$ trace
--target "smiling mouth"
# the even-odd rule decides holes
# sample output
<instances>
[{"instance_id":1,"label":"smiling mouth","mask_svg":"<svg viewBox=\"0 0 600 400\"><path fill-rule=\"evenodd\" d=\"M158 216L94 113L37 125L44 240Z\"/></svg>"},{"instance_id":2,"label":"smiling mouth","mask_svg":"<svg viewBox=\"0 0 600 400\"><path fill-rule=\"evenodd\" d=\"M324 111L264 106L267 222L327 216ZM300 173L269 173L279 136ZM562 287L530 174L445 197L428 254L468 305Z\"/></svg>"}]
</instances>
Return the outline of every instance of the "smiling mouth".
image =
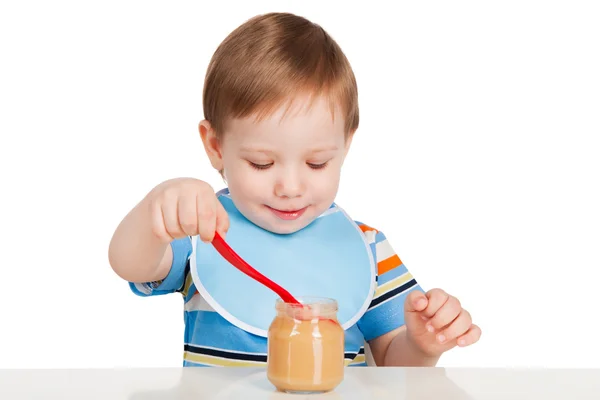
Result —
<instances>
[{"instance_id":1,"label":"smiling mouth","mask_svg":"<svg viewBox=\"0 0 600 400\"><path fill-rule=\"evenodd\" d=\"M268 209L280 219L289 221L290 220L295 220L299 218L303 215L307 208L307 207L301 208L303 209L291 210L281 210L277 209L267 206Z\"/></svg>"}]
</instances>

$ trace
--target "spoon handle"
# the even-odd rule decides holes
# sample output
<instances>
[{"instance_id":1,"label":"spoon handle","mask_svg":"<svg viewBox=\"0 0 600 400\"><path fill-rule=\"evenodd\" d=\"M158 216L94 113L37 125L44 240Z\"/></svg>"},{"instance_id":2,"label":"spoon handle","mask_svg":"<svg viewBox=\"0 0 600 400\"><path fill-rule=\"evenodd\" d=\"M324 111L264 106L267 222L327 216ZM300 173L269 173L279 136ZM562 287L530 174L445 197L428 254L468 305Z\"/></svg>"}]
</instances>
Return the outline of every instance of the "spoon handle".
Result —
<instances>
[{"instance_id":1,"label":"spoon handle","mask_svg":"<svg viewBox=\"0 0 600 400\"><path fill-rule=\"evenodd\" d=\"M232 265L253 279L264 285L279 295L284 302L300 304L289 292L256 270L248 264L238 255L232 249L216 231L212 243L214 248Z\"/></svg>"}]
</instances>

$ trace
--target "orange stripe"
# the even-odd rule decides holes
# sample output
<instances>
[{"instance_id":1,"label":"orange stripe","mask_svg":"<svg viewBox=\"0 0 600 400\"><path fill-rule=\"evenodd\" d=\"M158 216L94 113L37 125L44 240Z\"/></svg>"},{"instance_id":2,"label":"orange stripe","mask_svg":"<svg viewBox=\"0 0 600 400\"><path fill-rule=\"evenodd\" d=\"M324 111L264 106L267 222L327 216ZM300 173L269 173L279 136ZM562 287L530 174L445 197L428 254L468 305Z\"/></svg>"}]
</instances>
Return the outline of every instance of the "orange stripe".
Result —
<instances>
[{"instance_id":1,"label":"orange stripe","mask_svg":"<svg viewBox=\"0 0 600 400\"><path fill-rule=\"evenodd\" d=\"M376 233L379 232L375 229L367 225L361 224L363 225L359 225L359 227L363 233L369 231L375 231Z\"/></svg>"},{"instance_id":2,"label":"orange stripe","mask_svg":"<svg viewBox=\"0 0 600 400\"><path fill-rule=\"evenodd\" d=\"M400 259L397 255L393 255L393 256L379 262L378 263L377 268L378 266L378 275L382 275L387 272L401 265L402 265L402 261Z\"/></svg>"}]
</instances>

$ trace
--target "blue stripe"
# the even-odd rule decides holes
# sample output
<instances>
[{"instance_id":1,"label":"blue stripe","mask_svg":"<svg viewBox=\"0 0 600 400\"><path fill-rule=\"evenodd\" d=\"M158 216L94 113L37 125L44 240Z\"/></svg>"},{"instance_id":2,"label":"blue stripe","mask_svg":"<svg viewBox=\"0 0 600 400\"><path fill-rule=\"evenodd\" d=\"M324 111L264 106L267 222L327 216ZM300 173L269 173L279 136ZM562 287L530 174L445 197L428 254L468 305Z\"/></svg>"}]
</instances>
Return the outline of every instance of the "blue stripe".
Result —
<instances>
[{"instance_id":1,"label":"blue stripe","mask_svg":"<svg viewBox=\"0 0 600 400\"><path fill-rule=\"evenodd\" d=\"M184 273L188 260L191 255L193 250L191 240L188 236L184 238L178 239L171 242L171 246L173 253L173 260L170 272L163 283L163 285L167 286L167 282L170 283L168 287L176 290L182 287L185 281ZM169 280L170 276L172 280Z\"/></svg>"},{"instance_id":2,"label":"blue stripe","mask_svg":"<svg viewBox=\"0 0 600 400\"><path fill-rule=\"evenodd\" d=\"M378 231L375 236L375 243L379 243L385 240L386 240L386 236L380 231Z\"/></svg>"},{"instance_id":3,"label":"blue stripe","mask_svg":"<svg viewBox=\"0 0 600 400\"><path fill-rule=\"evenodd\" d=\"M364 337L357 324L355 324L346 330L344 334L345 343L344 350L346 352L352 352L357 353L364 344Z\"/></svg>"},{"instance_id":4,"label":"blue stripe","mask_svg":"<svg viewBox=\"0 0 600 400\"><path fill-rule=\"evenodd\" d=\"M212 347L225 350L265 354L267 353L267 339L247 332L235 326L222 317L217 312L203 311L190 311L185 313L186 324L185 335L185 343L194 345Z\"/></svg>"},{"instance_id":5,"label":"blue stripe","mask_svg":"<svg viewBox=\"0 0 600 400\"><path fill-rule=\"evenodd\" d=\"M363 333L366 340L368 341L402 326L405 324L404 313L404 302L409 293L415 290L423 291L419 285L417 284L404 292L390 299L365 313L358 324L360 329Z\"/></svg>"},{"instance_id":6,"label":"blue stripe","mask_svg":"<svg viewBox=\"0 0 600 400\"><path fill-rule=\"evenodd\" d=\"M209 365L201 363L196 363L191 361L185 360L184 359L183 366L186 367L214 367L211 365Z\"/></svg>"}]
</instances>

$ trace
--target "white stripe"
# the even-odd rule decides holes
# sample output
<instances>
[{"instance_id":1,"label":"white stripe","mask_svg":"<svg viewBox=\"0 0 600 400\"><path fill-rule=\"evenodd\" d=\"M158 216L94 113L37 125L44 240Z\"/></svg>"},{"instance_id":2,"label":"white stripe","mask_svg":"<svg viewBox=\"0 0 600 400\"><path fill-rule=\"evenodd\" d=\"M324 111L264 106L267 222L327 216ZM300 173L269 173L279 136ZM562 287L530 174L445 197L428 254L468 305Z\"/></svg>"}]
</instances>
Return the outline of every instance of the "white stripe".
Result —
<instances>
[{"instance_id":1,"label":"white stripe","mask_svg":"<svg viewBox=\"0 0 600 400\"><path fill-rule=\"evenodd\" d=\"M387 239L384 240L376 244L376 254L377 262L380 262L387 259L392 256L397 255L388 241Z\"/></svg>"},{"instance_id":2,"label":"white stripe","mask_svg":"<svg viewBox=\"0 0 600 400\"><path fill-rule=\"evenodd\" d=\"M148 295L152 293L152 290L147 284L143 283L134 283L135 288L144 294Z\"/></svg>"},{"instance_id":3,"label":"white stripe","mask_svg":"<svg viewBox=\"0 0 600 400\"><path fill-rule=\"evenodd\" d=\"M185 304L185 311L200 311L215 312L215 311L198 292Z\"/></svg>"},{"instance_id":4,"label":"white stripe","mask_svg":"<svg viewBox=\"0 0 600 400\"><path fill-rule=\"evenodd\" d=\"M370 230L365 232L364 231L364 235L366 240L369 245L375 243L376 239L376 232L372 230Z\"/></svg>"}]
</instances>

